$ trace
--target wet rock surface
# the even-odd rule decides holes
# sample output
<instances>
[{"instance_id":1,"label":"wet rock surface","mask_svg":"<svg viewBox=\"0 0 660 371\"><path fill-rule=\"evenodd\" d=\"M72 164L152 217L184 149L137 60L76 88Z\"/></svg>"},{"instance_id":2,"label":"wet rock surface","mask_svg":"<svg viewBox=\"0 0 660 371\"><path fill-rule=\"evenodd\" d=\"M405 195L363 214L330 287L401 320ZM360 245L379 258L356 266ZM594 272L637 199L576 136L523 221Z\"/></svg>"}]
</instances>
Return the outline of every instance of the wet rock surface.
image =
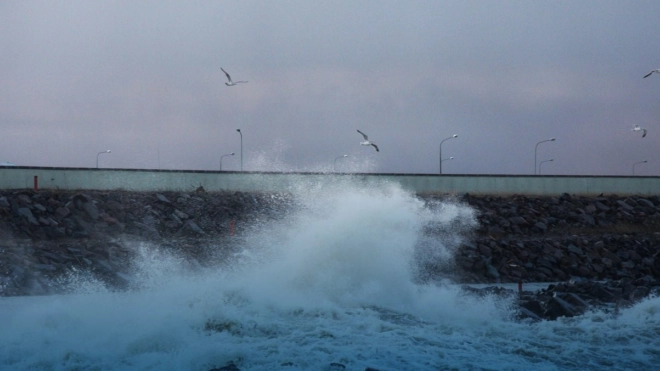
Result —
<instances>
[{"instance_id":1,"label":"wet rock surface","mask_svg":"<svg viewBox=\"0 0 660 371\"><path fill-rule=\"evenodd\" d=\"M584 313L589 310L599 310L608 315L617 315L621 309L627 308L650 296L657 297L660 293L660 280L649 277L635 280L625 279L610 281L596 281L577 278L568 281L550 285L546 288L534 292L522 290L518 291L495 286L480 288L465 286L464 290L468 293L480 296L492 295L513 300L517 310L516 315L517 319L537 321L542 320L555 320L560 317L573 317Z\"/></svg>"},{"instance_id":2,"label":"wet rock surface","mask_svg":"<svg viewBox=\"0 0 660 371\"><path fill-rule=\"evenodd\" d=\"M464 241L454 248L451 260L423 261L424 279L449 278L458 283L564 282L521 298L521 316L549 319L579 314L595 303L625 305L657 293L660 264L660 197L620 197L614 196L584 197L565 194L557 197L497 196L477 196L465 195L420 195L429 205L447 200L472 206L476 211L478 228L465 232ZM149 243L180 255L191 265L201 265L233 252L238 237L250 234L249 228L256 223L282 219L298 207L291 195L233 192L205 192L201 189L195 192L43 191L18 190L0 191L0 296L49 294L59 292L57 281L71 271L87 272L110 287L122 290L131 286L131 263L137 254L136 245ZM433 238L443 239L442 232L429 227L424 233Z\"/></svg>"}]
</instances>

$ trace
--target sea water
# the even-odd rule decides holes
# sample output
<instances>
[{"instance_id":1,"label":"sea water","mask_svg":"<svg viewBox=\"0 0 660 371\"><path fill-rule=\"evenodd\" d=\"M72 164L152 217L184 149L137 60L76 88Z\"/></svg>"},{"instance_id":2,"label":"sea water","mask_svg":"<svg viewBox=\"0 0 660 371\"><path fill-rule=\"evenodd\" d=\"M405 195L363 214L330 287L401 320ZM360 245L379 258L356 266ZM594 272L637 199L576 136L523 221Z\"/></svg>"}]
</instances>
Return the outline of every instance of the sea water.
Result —
<instances>
[{"instance_id":1,"label":"sea water","mask_svg":"<svg viewBox=\"0 0 660 371\"><path fill-rule=\"evenodd\" d=\"M132 289L115 293L83 271L52 283L66 286L71 294L40 297L0 298L0 370L208 370L234 363L240 370L363 370L368 367L380 370L649 370L660 366L660 298L650 298L615 314L594 311L575 318L536 322L516 321L514 303L494 297L475 297L464 293L456 283L424 280L421 267L427 259L451 261L451 254L476 225L476 211L457 201L449 199L428 205L394 184L364 185L354 182L340 182L334 186L306 185L294 191L297 207L276 221L255 221L235 237L232 256L196 265L158 247L136 243ZM424 231L435 230L432 238Z\"/></svg>"}]
</instances>

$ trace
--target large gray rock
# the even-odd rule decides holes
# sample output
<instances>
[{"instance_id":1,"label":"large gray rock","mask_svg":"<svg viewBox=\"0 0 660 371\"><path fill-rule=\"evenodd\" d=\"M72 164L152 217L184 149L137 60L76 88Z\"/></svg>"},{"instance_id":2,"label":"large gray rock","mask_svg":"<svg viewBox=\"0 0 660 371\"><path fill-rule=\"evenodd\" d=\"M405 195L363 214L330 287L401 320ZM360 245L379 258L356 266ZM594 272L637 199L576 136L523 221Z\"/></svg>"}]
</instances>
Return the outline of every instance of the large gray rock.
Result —
<instances>
[{"instance_id":1,"label":"large gray rock","mask_svg":"<svg viewBox=\"0 0 660 371\"><path fill-rule=\"evenodd\" d=\"M83 202L81 207L92 220L97 220L99 217L99 211L96 205L91 201L87 202Z\"/></svg>"},{"instance_id":2,"label":"large gray rock","mask_svg":"<svg viewBox=\"0 0 660 371\"><path fill-rule=\"evenodd\" d=\"M584 253L581 249L576 246L572 244L569 244L567 247L567 251L571 253L578 255L576 256L580 256L584 255Z\"/></svg>"},{"instance_id":3,"label":"large gray rock","mask_svg":"<svg viewBox=\"0 0 660 371\"><path fill-rule=\"evenodd\" d=\"M167 197L162 194L158 193L156 195L157 200L166 204L171 204L171 203Z\"/></svg>"},{"instance_id":4,"label":"large gray rock","mask_svg":"<svg viewBox=\"0 0 660 371\"><path fill-rule=\"evenodd\" d=\"M597 201L594 205L600 210L605 212L610 211L610 208L601 202Z\"/></svg>"},{"instance_id":5,"label":"large gray rock","mask_svg":"<svg viewBox=\"0 0 660 371\"><path fill-rule=\"evenodd\" d=\"M20 205L30 205L32 204L32 200L29 196L22 194L21 194L17 196L17 200Z\"/></svg>"},{"instance_id":6,"label":"large gray rock","mask_svg":"<svg viewBox=\"0 0 660 371\"><path fill-rule=\"evenodd\" d=\"M621 200L617 200L616 202L619 206L622 209L626 211L632 211L634 210L633 206L628 203L625 201Z\"/></svg>"},{"instance_id":7,"label":"large gray rock","mask_svg":"<svg viewBox=\"0 0 660 371\"><path fill-rule=\"evenodd\" d=\"M55 215L56 213L56 217L63 218L64 218L70 215L70 209L67 207L58 207L56 210Z\"/></svg>"},{"instance_id":8,"label":"large gray rock","mask_svg":"<svg viewBox=\"0 0 660 371\"><path fill-rule=\"evenodd\" d=\"M500 278L500 274L496 268L490 264L487 264L486 267L486 275L491 278L494 279L498 279Z\"/></svg>"},{"instance_id":9,"label":"large gray rock","mask_svg":"<svg viewBox=\"0 0 660 371\"><path fill-rule=\"evenodd\" d=\"M534 226L540 230L542 231L546 231L547 229L547 225L545 223L541 222L537 222Z\"/></svg>"},{"instance_id":10,"label":"large gray rock","mask_svg":"<svg viewBox=\"0 0 660 371\"><path fill-rule=\"evenodd\" d=\"M589 214L593 214L597 211L597 207L593 204L589 204L591 205L587 205L584 209L585 213Z\"/></svg>"},{"instance_id":11,"label":"large gray rock","mask_svg":"<svg viewBox=\"0 0 660 371\"><path fill-rule=\"evenodd\" d=\"M651 201L647 199L643 198L639 198L638 200L637 198L637 203L642 206L644 206L650 208L654 208L655 206L655 204Z\"/></svg>"},{"instance_id":12,"label":"large gray rock","mask_svg":"<svg viewBox=\"0 0 660 371\"><path fill-rule=\"evenodd\" d=\"M529 223L523 218L519 216L515 216L510 218L509 217L509 221L514 224L519 225L524 225Z\"/></svg>"},{"instance_id":13,"label":"large gray rock","mask_svg":"<svg viewBox=\"0 0 660 371\"><path fill-rule=\"evenodd\" d=\"M189 220L184 223L184 225L182 229L183 231L188 232L188 234L192 233L194 235L205 236L208 234L198 226L194 221L190 220Z\"/></svg>"},{"instance_id":14,"label":"large gray rock","mask_svg":"<svg viewBox=\"0 0 660 371\"><path fill-rule=\"evenodd\" d=\"M174 215L180 220L188 219L190 217L187 214L177 209L173 209L175 210L171 213Z\"/></svg>"},{"instance_id":15,"label":"large gray rock","mask_svg":"<svg viewBox=\"0 0 660 371\"><path fill-rule=\"evenodd\" d=\"M545 310L543 316L548 319L555 320L560 317L572 317L583 313L583 311L559 297L557 296L553 296L546 305Z\"/></svg>"},{"instance_id":16,"label":"large gray rock","mask_svg":"<svg viewBox=\"0 0 660 371\"><path fill-rule=\"evenodd\" d=\"M18 208L18 214L26 218L31 224L39 226L39 221L35 218L30 209L25 207L21 207L23 208Z\"/></svg>"},{"instance_id":17,"label":"large gray rock","mask_svg":"<svg viewBox=\"0 0 660 371\"><path fill-rule=\"evenodd\" d=\"M581 219L587 224L593 226L597 223L596 222L595 218L591 215L584 213L586 214L580 214Z\"/></svg>"}]
</instances>

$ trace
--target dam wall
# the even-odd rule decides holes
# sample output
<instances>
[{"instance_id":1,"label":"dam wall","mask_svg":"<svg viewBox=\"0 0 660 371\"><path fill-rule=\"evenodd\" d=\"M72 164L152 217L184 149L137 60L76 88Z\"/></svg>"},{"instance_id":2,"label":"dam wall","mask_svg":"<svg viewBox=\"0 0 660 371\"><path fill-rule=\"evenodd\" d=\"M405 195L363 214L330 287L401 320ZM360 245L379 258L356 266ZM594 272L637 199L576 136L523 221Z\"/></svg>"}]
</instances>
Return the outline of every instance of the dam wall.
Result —
<instances>
[{"instance_id":1,"label":"dam wall","mask_svg":"<svg viewBox=\"0 0 660 371\"><path fill-rule=\"evenodd\" d=\"M417 193L464 193L490 195L559 195L565 193L579 195L657 195L660 191L660 177L636 176L539 176L529 175L395 174L369 173L252 172L177 170L111 169L38 167L1 166L0 171L0 189L26 189L75 190L120 190L148 192L153 191L192 191L200 187L207 191L278 192L290 192L302 187L333 185L348 181L370 185L397 183L409 191Z\"/></svg>"}]
</instances>

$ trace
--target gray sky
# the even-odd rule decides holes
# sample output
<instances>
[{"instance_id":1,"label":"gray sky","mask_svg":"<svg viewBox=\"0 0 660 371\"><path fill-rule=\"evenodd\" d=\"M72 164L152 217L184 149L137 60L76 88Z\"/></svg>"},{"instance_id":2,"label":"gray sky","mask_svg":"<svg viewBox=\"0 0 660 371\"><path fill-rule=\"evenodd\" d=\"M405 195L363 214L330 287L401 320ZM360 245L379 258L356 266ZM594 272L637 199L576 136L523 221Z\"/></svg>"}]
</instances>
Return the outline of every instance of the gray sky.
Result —
<instances>
[{"instance_id":1,"label":"gray sky","mask_svg":"<svg viewBox=\"0 0 660 371\"><path fill-rule=\"evenodd\" d=\"M589 175L631 175L634 162L649 160L636 166L636 175L660 175L660 73L643 80L643 75L660 66L660 1L647 1L438 1L38 1L12 0L0 2L0 159L17 165L95 167L98 153L109 148L113 153L99 155L100 167L218 170L220 156L235 151L236 155L223 158L223 170L240 169L240 128L243 134L244 170L332 171L337 156L350 155L337 161L337 171L438 173L440 141L457 133L459 137L443 142L442 157L455 157L443 163L443 174L533 174L536 143L554 136L556 141L538 145L538 162L554 158L542 166L542 174ZM365 131L382 151L358 145L362 139L355 129ZM221 66L236 80L249 80L247 84L227 88ZM636 123L649 130L646 139L630 130Z\"/></svg>"}]
</instances>

